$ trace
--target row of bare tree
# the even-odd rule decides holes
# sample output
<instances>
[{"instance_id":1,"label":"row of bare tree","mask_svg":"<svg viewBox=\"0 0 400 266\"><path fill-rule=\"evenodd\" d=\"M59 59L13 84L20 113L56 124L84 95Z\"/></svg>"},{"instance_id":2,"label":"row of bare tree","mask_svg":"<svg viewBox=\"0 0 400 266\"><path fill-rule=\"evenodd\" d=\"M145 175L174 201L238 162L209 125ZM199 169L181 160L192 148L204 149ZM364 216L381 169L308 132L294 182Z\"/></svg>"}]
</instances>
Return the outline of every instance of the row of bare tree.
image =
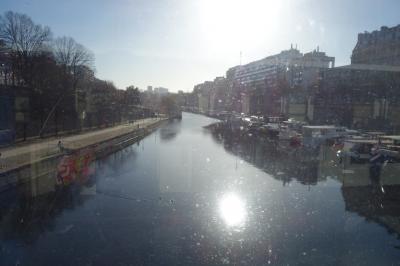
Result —
<instances>
[{"instance_id":1,"label":"row of bare tree","mask_svg":"<svg viewBox=\"0 0 400 266\"><path fill-rule=\"evenodd\" d=\"M92 69L94 62L94 54L70 37L59 37L55 39L52 38L52 33L49 27L36 24L26 15L9 11L0 17L0 38L5 46L9 49L12 59L14 73L19 79L14 78L13 82L19 85L32 85L34 60L40 57L51 57L63 69L66 74L70 74L73 79L75 86L79 79L79 71L82 66Z\"/></svg>"},{"instance_id":2,"label":"row of bare tree","mask_svg":"<svg viewBox=\"0 0 400 266\"><path fill-rule=\"evenodd\" d=\"M25 112L23 121L17 121L15 128L18 137L25 137L32 135L56 134L60 131L71 130L78 130L86 126L100 126L113 124L124 119L133 119L132 107L140 104L139 89L131 86L128 90L119 90L110 82L97 79L94 73L94 57L93 53L70 37L54 37L49 27L36 24L28 15L7 11L0 18L0 57L1 63L0 74L3 81L3 87L13 88L24 91L29 101L29 107ZM96 114L104 114L97 118Z\"/></svg>"}]
</instances>

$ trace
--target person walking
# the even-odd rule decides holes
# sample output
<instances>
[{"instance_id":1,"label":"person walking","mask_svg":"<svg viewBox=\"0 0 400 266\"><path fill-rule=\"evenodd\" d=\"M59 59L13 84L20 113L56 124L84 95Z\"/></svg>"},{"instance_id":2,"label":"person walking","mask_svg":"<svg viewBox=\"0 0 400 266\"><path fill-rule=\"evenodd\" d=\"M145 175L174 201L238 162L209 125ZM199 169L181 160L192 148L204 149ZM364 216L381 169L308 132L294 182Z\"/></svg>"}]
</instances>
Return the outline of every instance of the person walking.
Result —
<instances>
[{"instance_id":1,"label":"person walking","mask_svg":"<svg viewBox=\"0 0 400 266\"><path fill-rule=\"evenodd\" d=\"M59 140L57 145L59 149L59 150L61 153L64 152L64 147L62 142L60 141L62 140Z\"/></svg>"}]
</instances>

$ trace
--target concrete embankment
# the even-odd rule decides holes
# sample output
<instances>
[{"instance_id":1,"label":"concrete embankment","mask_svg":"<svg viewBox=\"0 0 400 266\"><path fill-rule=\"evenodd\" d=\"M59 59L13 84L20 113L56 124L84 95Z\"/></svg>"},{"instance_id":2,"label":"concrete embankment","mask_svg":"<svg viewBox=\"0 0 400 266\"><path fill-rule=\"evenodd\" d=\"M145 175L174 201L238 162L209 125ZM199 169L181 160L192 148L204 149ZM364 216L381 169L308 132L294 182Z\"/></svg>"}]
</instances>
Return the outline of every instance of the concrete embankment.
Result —
<instances>
[{"instance_id":1,"label":"concrete embankment","mask_svg":"<svg viewBox=\"0 0 400 266\"><path fill-rule=\"evenodd\" d=\"M60 162L67 160L72 161L78 167L74 167L74 171L81 166L84 161L88 159L92 161L117 151L136 142L150 133L154 130L167 119L144 119L133 123L115 127L67 137L60 139L54 139L29 145L10 148L1 151L2 155L0 169L0 191L16 185L20 183L31 182L36 179L43 178L48 180L44 183L51 186L53 182L49 182L49 180L54 180L54 186L56 183L56 178L60 169ZM60 149L59 141L61 141L62 146Z\"/></svg>"}]
</instances>

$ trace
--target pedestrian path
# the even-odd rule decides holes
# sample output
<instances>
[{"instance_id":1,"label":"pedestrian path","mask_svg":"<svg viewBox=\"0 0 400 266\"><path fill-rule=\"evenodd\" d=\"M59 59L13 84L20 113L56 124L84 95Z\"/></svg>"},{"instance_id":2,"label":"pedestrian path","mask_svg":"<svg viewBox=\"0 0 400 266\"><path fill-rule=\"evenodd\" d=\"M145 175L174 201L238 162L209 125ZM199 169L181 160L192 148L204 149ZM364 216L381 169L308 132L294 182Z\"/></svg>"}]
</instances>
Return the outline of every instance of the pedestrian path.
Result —
<instances>
[{"instance_id":1,"label":"pedestrian path","mask_svg":"<svg viewBox=\"0 0 400 266\"><path fill-rule=\"evenodd\" d=\"M161 120L158 118L146 118L148 119L137 120L136 122L99 130L68 136L57 138L45 139L42 141L25 145L19 145L15 147L8 147L0 150L1 155L0 158L0 173L3 173L19 167L48 157L55 156L61 153L59 142L60 141L64 149L77 149L89 146L110 139L129 133L140 128L144 128L153 124Z\"/></svg>"}]
</instances>

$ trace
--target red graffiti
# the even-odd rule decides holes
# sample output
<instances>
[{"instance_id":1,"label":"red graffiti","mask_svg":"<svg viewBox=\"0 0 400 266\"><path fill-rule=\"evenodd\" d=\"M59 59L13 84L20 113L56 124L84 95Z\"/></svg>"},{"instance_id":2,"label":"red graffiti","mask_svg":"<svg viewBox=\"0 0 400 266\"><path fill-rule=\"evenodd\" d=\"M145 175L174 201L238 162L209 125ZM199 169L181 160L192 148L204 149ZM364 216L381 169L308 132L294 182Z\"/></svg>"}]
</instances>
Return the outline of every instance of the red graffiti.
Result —
<instances>
[{"instance_id":1,"label":"red graffiti","mask_svg":"<svg viewBox=\"0 0 400 266\"><path fill-rule=\"evenodd\" d=\"M86 150L81 150L73 154L63 156L58 165L57 166L57 183L60 185L69 185L75 182L82 184L86 183L89 178L93 175L94 171L91 165L94 160L94 153L93 149L84 149Z\"/></svg>"}]
</instances>

